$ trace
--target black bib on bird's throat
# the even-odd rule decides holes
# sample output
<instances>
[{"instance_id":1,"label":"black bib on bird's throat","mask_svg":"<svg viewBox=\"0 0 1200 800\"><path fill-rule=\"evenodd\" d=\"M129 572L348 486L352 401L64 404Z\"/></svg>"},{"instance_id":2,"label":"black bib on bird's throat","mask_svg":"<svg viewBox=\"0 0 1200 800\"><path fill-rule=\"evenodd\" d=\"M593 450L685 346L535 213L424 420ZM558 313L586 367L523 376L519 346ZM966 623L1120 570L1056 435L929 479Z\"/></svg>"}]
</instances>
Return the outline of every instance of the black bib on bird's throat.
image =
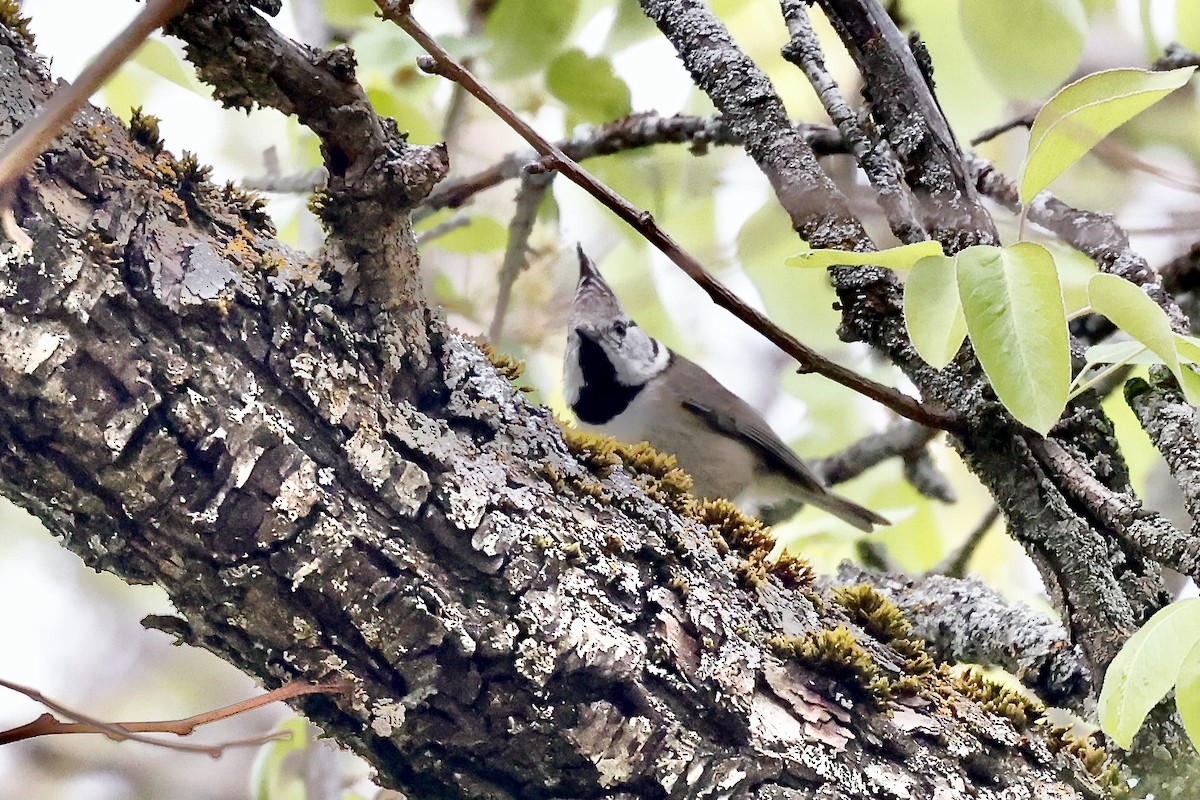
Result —
<instances>
[{"instance_id":1,"label":"black bib on bird's throat","mask_svg":"<svg viewBox=\"0 0 1200 800\"><path fill-rule=\"evenodd\" d=\"M623 412L645 385L627 386L617 380L615 368L600 345L579 330L579 361L583 379L580 395L571 408L582 422L593 425L605 424Z\"/></svg>"}]
</instances>

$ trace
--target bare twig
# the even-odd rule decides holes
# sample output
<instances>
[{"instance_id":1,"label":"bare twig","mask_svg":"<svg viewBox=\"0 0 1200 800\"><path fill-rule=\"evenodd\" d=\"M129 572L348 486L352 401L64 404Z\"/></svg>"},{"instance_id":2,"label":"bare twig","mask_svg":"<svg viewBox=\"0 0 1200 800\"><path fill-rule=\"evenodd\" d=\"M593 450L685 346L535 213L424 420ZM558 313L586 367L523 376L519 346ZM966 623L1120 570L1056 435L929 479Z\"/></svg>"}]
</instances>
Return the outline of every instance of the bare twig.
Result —
<instances>
[{"instance_id":1,"label":"bare twig","mask_svg":"<svg viewBox=\"0 0 1200 800\"><path fill-rule=\"evenodd\" d=\"M215 758L231 747L254 746L290 735L285 733L274 733L263 736L211 745L182 744L144 735L148 733L170 733L179 736L189 736L197 727L234 716L272 703L314 693L342 693L350 687L347 683L338 681L322 684L290 683L259 696L218 709L178 720L112 723L99 720L70 709L35 690L0 678L0 685L27 697L72 721L63 723L50 714L44 714L26 725L0 732L0 745L46 735L87 733L103 734L116 741L129 740L186 752L203 753Z\"/></svg>"},{"instance_id":2,"label":"bare twig","mask_svg":"<svg viewBox=\"0 0 1200 800\"><path fill-rule=\"evenodd\" d=\"M654 112L640 112L608 123L584 134L557 142L556 146L577 162L592 158L660 144L687 144L695 152L702 152L710 145L739 145L742 141L719 115L704 117L688 115L661 116ZM471 175L445 181L428 196L414 215L417 219L443 207L456 207L468 201L473 195L520 176L527 165L538 159L537 151L523 151L510 154L492 166ZM809 144L819 156L846 152L846 146L837 130L827 125L800 123L795 126L800 137Z\"/></svg>"},{"instance_id":3,"label":"bare twig","mask_svg":"<svg viewBox=\"0 0 1200 800\"><path fill-rule=\"evenodd\" d=\"M1053 467L1054 472L1065 477L1064 490L1085 509L1087 515L1099 521L1104 527L1121 535L1136 552L1153 561L1200 581L1200 541L1182 533L1163 516L1143 508L1129 496L1113 491L1054 439L1047 438L1032 444L1039 459Z\"/></svg>"},{"instance_id":4,"label":"bare twig","mask_svg":"<svg viewBox=\"0 0 1200 800\"><path fill-rule=\"evenodd\" d=\"M791 39L782 51L784 58L801 68L817 93L823 106L876 191L876 196L894 234L904 243L915 243L929 238L914 209L914 199L910 190L900 179L901 168L889 146L885 142L872 141L859 118L843 97L836 82L825 66L823 53L802 0L781 0L781 8Z\"/></svg>"},{"instance_id":5,"label":"bare twig","mask_svg":"<svg viewBox=\"0 0 1200 800\"><path fill-rule=\"evenodd\" d=\"M470 217L465 214L459 214L426 230L419 232L416 236L418 244L424 244L470 224Z\"/></svg>"},{"instance_id":6,"label":"bare twig","mask_svg":"<svg viewBox=\"0 0 1200 800\"><path fill-rule=\"evenodd\" d=\"M76 81L55 92L39 116L22 127L9 141L0 155L0 196L6 195L15 180L26 173L35 159L56 137L72 115L140 45L153 31L162 26L179 13L187 4L188 0L152 0L138 15L81 73Z\"/></svg>"},{"instance_id":7,"label":"bare twig","mask_svg":"<svg viewBox=\"0 0 1200 800\"><path fill-rule=\"evenodd\" d=\"M508 228L508 240L499 277L499 292L493 318L488 331L488 339L496 343L502 331L513 287L519 274L527 265L528 242L536 219L537 210L553 179L554 172L527 172L522 180L516 200L514 213Z\"/></svg>"},{"instance_id":8,"label":"bare twig","mask_svg":"<svg viewBox=\"0 0 1200 800\"><path fill-rule=\"evenodd\" d=\"M989 141L1017 128L1030 128L1037 113L1037 108L1036 110L1021 115L999 124L986 129L970 140L971 146L976 146Z\"/></svg>"},{"instance_id":9,"label":"bare twig","mask_svg":"<svg viewBox=\"0 0 1200 800\"><path fill-rule=\"evenodd\" d=\"M830 486L850 480L886 459L897 456L907 457L922 451L937 431L902 419L883 431L866 436L839 452L811 463L812 468Z\"/></svg>"},{"instance_id":10,"label":"bare twig","mask_svg":"<svg viewBox=\"0 0 1200 800\"><path fill-rule=\"evenodd\" d=\"M376 0L383 16L401 27L431 55L419 62L423 69L462 84L476 97L508 124L543 156L543 167L559 171L595 197L653 244L690 277L719 305L725 308L797 360L805 371L818 373L879 402L902 416L940 430L958 430L961 426L959 420L947 412L930 407L894 389L870 380L823 357L777 326L759 312L747 305L711 275L671 237L656 224L649 213L639 209L597 179L513 112L456 61L410 14L410 0Z\"/></svg>"},{"instance_id":11,"label":"bare twig","mask_svg":"<svg viewBox=\"0 0 1200 800\"><path fill-rule=\"evenodd\" d=\"M962 544L927 572L927 574L939 574L955 578L961 578L965 575L967 565L982 541L1000 517L1000 508L994 503L968 535Z\"/></svg>"}]
</instances>

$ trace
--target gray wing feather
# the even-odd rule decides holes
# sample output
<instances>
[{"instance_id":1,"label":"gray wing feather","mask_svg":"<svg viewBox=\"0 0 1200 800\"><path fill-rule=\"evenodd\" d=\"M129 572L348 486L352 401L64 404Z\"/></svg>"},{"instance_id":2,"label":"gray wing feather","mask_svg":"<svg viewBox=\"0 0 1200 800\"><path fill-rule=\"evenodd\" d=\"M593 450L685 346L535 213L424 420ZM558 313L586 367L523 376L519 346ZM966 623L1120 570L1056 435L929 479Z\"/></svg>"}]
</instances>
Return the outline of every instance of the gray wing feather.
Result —
<instances>
[{"instance_id":1,"label":"gray wing feather","mask_svg":"<svg viewBox=\"0 0 1200 800\"><path fill-rule=\"evenodd\" d=\"M676 391L682 407L703 420L715 430L739 438L754 447L765 461L784 470L802 487L819 494L826 493L825 487L812 471L774 432L763 417L752 407L727 389L701 367L675 353L671 368L677 374L671 384Z\"/></svg>"}]
</instances>

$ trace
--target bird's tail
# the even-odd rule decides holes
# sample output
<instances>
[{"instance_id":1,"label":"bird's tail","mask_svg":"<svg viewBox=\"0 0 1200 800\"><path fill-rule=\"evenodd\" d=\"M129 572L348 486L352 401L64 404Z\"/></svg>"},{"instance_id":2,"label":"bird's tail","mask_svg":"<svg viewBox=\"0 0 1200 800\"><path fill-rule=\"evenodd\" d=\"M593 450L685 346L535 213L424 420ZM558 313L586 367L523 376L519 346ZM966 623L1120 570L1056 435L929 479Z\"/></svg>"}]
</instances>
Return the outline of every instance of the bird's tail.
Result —
<instances>
[{"instance_id":1,"label":"bird's tail","mask_svg":"<svg viewBox=\"0 0 1200 800\"><path fill-rule=\"evenodd\" d=\"M827 491L825 492L806 492L801 495L802 500L823 510L841 519L854 527L869 533L873 531L875 526L889 526L891 522L880 515L839 495Z\"/></svg>"}]
</instances>

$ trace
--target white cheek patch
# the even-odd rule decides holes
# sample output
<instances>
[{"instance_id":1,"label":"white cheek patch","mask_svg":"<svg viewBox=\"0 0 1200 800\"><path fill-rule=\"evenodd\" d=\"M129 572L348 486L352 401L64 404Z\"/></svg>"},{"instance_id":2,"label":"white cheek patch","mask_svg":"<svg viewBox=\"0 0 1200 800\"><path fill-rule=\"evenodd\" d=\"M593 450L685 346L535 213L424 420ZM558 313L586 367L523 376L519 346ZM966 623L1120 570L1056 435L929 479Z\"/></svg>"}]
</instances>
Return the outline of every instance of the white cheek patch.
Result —
<instances>
[{"instance_id":1,"label":"white cheek patch","mask_svg":"<svg viewBox=\"0 0 1200 800\"><path fill-rule=\"evenodd\" d=\"M668 349L647 335L643 333L644 340L637 343L639 352L614 359L618 381L627 386L641 385L662 372L669 365L670 353Z\"/></svg>"}]
</instances>

